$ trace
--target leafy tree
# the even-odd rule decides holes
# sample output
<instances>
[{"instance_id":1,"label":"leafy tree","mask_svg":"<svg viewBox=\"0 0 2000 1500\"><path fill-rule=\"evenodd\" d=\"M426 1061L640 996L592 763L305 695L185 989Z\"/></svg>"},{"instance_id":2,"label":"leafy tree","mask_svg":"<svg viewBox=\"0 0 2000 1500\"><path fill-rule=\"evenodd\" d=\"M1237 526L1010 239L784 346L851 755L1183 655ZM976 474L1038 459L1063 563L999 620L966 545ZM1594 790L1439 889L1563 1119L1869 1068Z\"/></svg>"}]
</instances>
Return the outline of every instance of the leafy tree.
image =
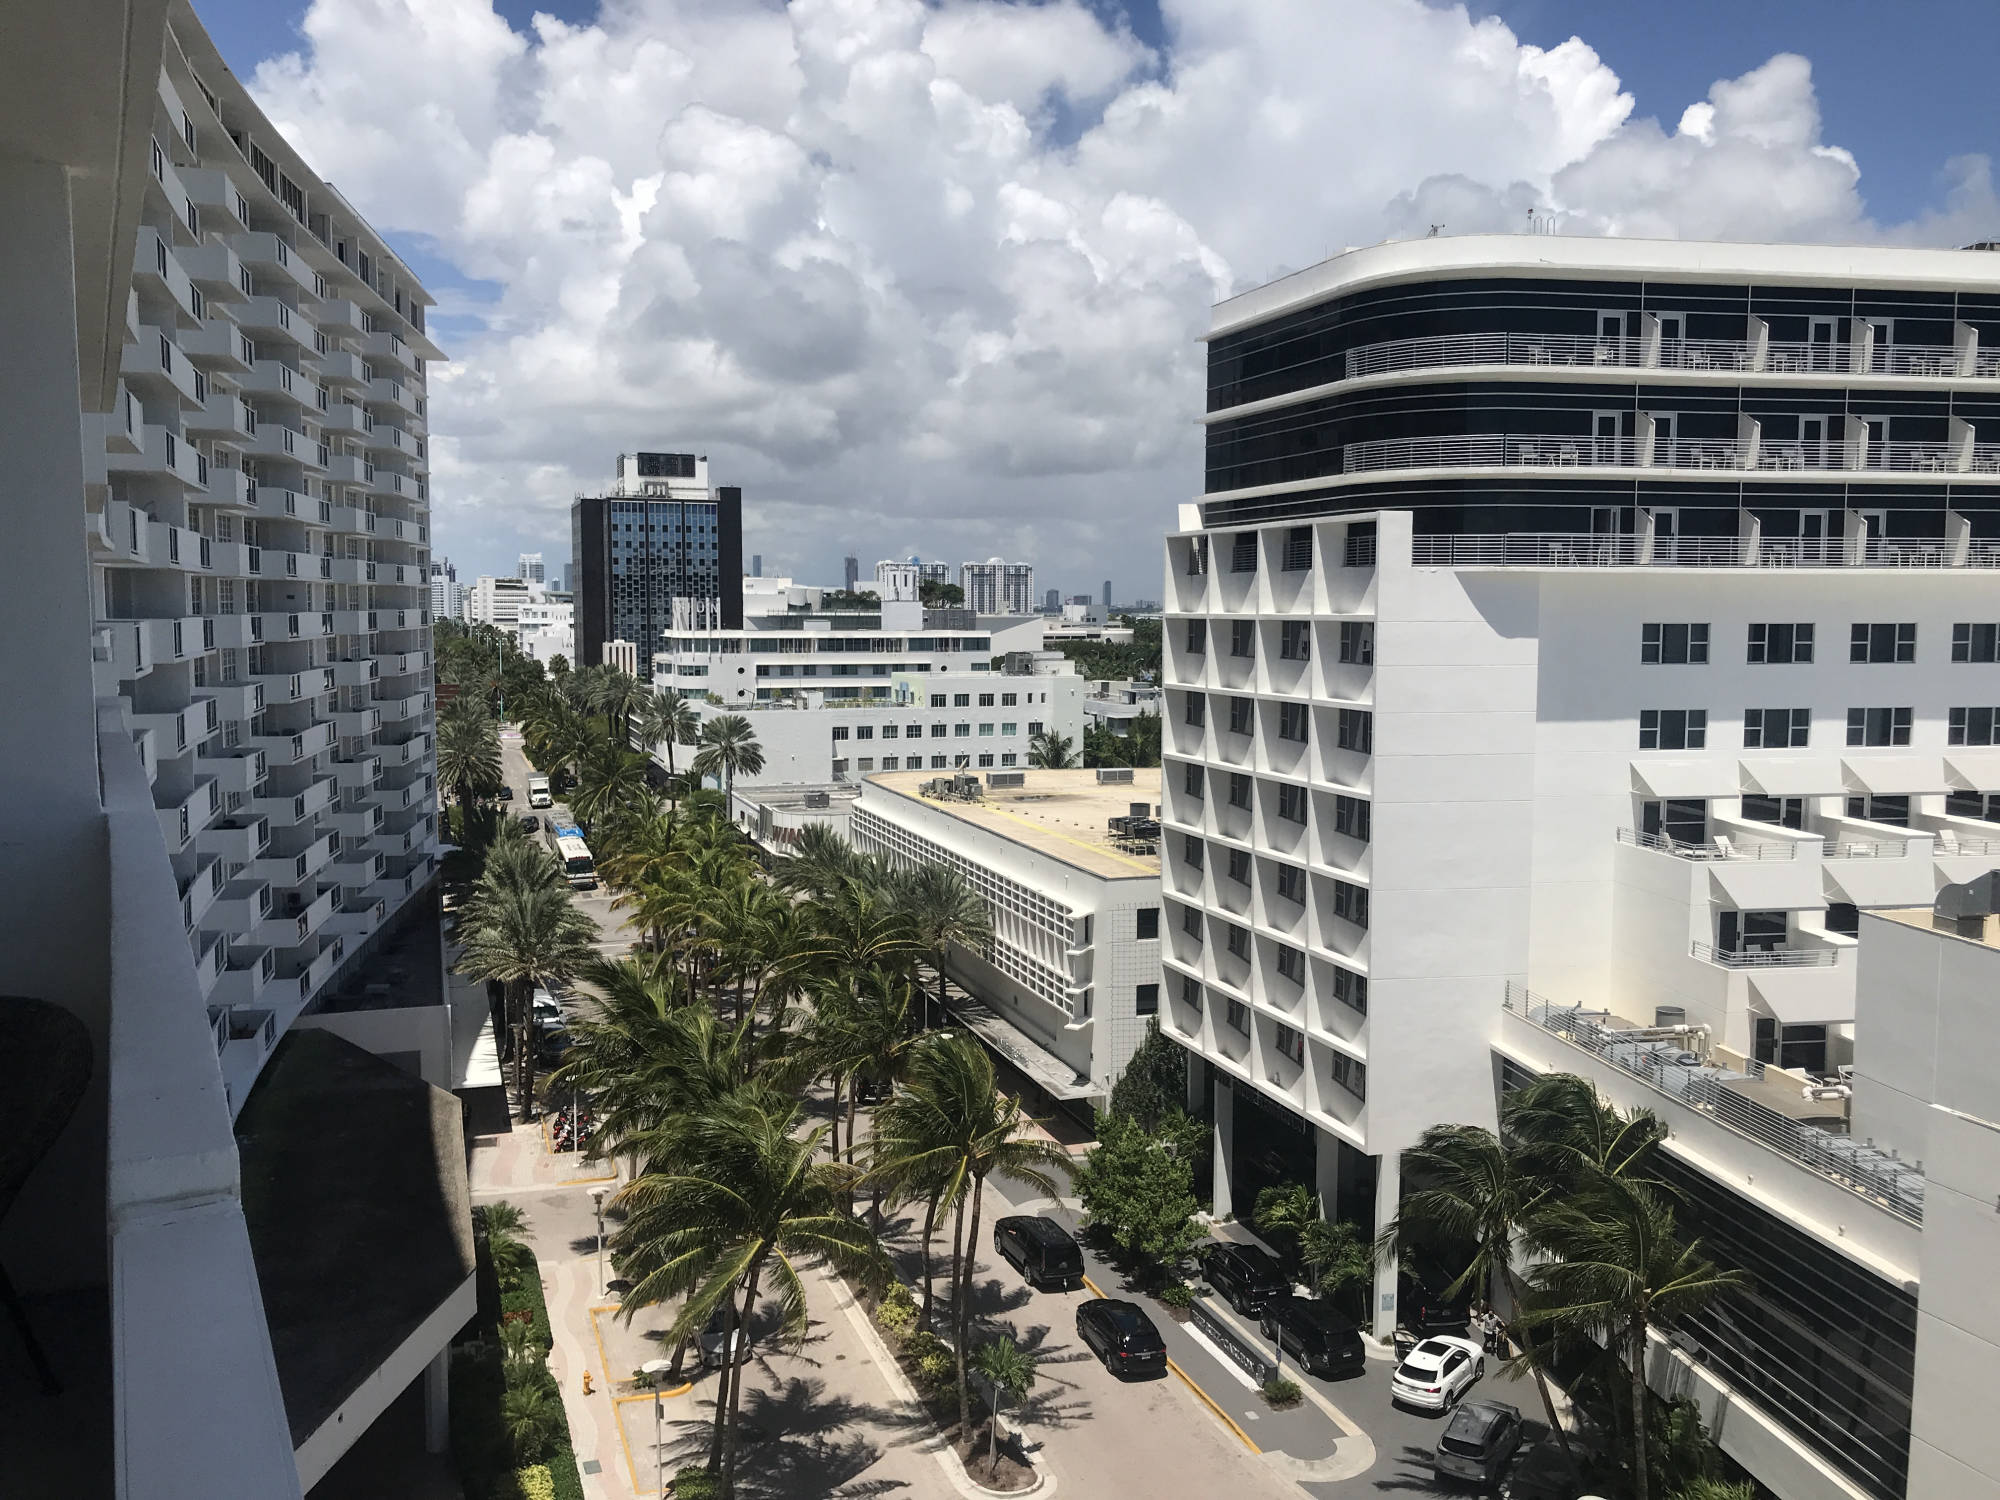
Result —
<instances>
[{"instance_id":1,"label":"leafy tree","mask_svg":"<svg viewBox=\"0 0 2000 1500\"><path fill-rule=\"evenodd\" d=\"M1325 1220L1318 1197L1301 1183L1263 1188L1256 1201L1255 1224L1261 1232L1292 1243L1298 1263L1308 1272L1314 1296L1336 1295L1346 1286L1368 1278L1373 1270L1370 1248L1352 1224Z\"/></svg>"},{"instance_id":2,"label":"leafy tree","mask_svg":"<svg viewBox=\"0 0 2000 1500\"><path fill-rule=\"evenodd\" d=\"M1192 1190L1192 1167L1186 1152L1175 1148L1130 1117L1109 1113L1098 1118L1099 1144L1075 1170L1075 1188L1086 1213L1121 1249L1159 1265L1171 1265L1183 1259L1204 1234L1193 1218L1199 1206Z\"/></svg>"},{"instance_id":3,"label":"leafy tree","mask_svg":"<svg viewBox=\"0 0 2000 1500\"><path fill-rule=\"evenodd\" d=\"M790 857L777 870L774 879L780 889L803 893L823 899L828 898L844 876L852 873L855 851L845 838L828 824L812 823L804 827Z\"/></svg>"},{"instance_id":4,"label":"leafy tree","mask_svg":"<svg viewBox=\"0 0 2000 1500\"><path fill-rule=\"evenodd\" d=\"M1155 1131L1170 1113L1182 1110L1188 1097L1189 1053L1162 1033L1156 1016L1148 1020L1145 1037L1135 1050L1122 1075L1114 1085L1109 1100L1109 1113L1135 1119L1147 1132Z\"/></svg>"},{"instance_id":5,"label":"leafy tree","mask_svg":"<svg viewBox=\"0 0 2000 1500\"><path fill-rule=\"evenodd\" d=\"M879 592L872 590L825 589L821 596L821 609L826 611L841 610L874 610L880 607Z\"/></svg>"},{"instance_id":6,"label":"leafy tree","mask_svg":"<svg viewBox=\"0 0 2000 1500\"><path fill-rule=\"evenodd\" d=\"M992 1400L988 1428L988 1452L989 1474L997 1476L999 1467L998 1440L1001 1409L1009 1400L1017 1402L1024 1398L1036 1381L1038 1361L1035 1355L1024 1349L1010 1337L1003 1336L981 1346L971 1362L992 1388Z\"/></svg>"},{"instance_id":7,"label":"leafy tree","mask_svg":"<svg viewBox=\"0 0 2000 1500\"><path fill-rule=\"evenodd\" d=\"M567 1430L567 1419L558 1394L551 1385L541 1381L518 1380L507 1384L502 1399L502 1418L513 1446L517 1462L527 1464L536 1462L550 1450Z\"/></svg>"},{"instance_id":8,"label":"leafy tree","mask_svg":"<svg viewBox=\"0 0 2000 1500\"><path fill-rule=\"evenodd\" d=\"M920 582L919 593L920 603L927 608L963 608L965 603L962 585L931 579L925 579Z\"/></svg>"},{"instance_id":9,"label":"leafy tree","mask_svg":"<svg viewBox=\"0 0 2000 1500\"><path fill-rule=\"evenodd\" d=\"M741 715L722 715L708 721L701 729L698 739L699 749L691 768L701 777L716 776L721 782L725 793L733 792L734 778L738 773L752 776L762 773L765 764L764 755L748 719Z\"/></svg>"},{"instance_id":10,"label":"leafy tree","mask_svg":"<svg viewBox=\"0 0 2000 1500\"><path fill-rule=\"evenodd\" d=\"M992 941L991 915L985 901L957 869L939 864L926 864L911 871L898 883L898 896L913 928L915 941L928 956L938 981L938 1002L941 1012L948 1001L949 988L944 966L945 955L953 945L982 953Z\"/></svg>"}]
</instances>

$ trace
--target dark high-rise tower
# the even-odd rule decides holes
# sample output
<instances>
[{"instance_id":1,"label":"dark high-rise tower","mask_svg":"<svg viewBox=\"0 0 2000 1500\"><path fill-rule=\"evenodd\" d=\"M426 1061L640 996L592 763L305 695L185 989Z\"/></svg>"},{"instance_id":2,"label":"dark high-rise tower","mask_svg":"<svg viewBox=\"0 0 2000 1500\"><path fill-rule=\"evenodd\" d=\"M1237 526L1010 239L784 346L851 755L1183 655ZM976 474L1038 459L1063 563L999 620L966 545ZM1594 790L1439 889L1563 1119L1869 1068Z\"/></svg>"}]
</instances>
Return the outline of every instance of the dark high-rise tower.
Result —
<instances>
[{"instance_id":1,"label":"dark high-rise tower","mask_svg":"<svg viewBox=\"0 0 2000 1500\"><path fill-rule=\"evenodd\" d=\"M639 678L651 681L651 658L672 618L675 599L686 599L709 610L717 625L739 627L742 619L741 490L735 486L708 488L708 460L695 454L641 453L619 456L617 478L609 495L579 498L572 504L572 583L578 665L601 665L606 641L622 639L635 643Z\"/></svg>"}]
</instances>

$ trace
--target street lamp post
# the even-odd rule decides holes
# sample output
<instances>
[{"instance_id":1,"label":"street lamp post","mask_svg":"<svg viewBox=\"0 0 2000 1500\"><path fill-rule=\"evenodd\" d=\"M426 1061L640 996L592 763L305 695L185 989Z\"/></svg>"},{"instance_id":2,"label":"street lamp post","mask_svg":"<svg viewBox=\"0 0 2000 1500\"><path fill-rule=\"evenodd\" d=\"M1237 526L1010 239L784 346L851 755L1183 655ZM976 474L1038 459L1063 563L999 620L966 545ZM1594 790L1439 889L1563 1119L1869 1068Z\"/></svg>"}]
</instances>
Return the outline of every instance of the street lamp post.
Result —
<instances>
[{"instance_id":1,"label":"street lamp post","mask_svg":"<svg viewBox=\"0 0 2000 1500\"><path fill-rule=\"evenodd\" d=\"M662 1430L663 1410L663 1398L656 1389L653 1402L655 1418L656 1493L664 1495L664 1460Z\"/></svg>"},{"instance_id":2,"label":"street lamp post","mask_svg":"<svg viewBox=\"0 0 2000 1500\"><path fill-rule=\"evenodd\" d=\"M604 1273L604 1246L605 1242L603 1212L606 1191L602 1186L591 1189L591 1194L596 1212L597 1234L597 1276L598 1294L601 1298L605 1293L606 1287Z\"/></svg>"}]
</instances>

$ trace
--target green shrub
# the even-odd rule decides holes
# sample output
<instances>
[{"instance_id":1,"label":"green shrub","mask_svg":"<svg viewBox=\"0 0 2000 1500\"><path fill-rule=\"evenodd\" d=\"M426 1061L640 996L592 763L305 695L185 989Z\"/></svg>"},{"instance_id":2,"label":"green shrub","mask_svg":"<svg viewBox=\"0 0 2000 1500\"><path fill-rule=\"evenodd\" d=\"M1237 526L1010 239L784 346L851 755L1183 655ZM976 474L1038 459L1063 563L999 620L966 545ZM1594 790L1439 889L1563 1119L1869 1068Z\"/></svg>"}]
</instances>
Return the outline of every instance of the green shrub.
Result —
<instances>
[{"instance_id":1,"label":"green shrub","mask_svg":"<svg viewBox=\"0 0 2000 1500\"><path fill-rule=\"evenodd\" d=\"M956 1361L953 1353L944 1347L924 1353L916 1359L916 1374L921 1383L932 1388L940 1388L952 1382L956 1375Z\"/></svg>"},{"instance_id":2,"label":"green shrub","mask_svg":"<svg viewBox=\"0 0 2000 1500\"><path fill-rule=\"evenodd\" d=\"M899 1338L908 1333L914 1326L917 1316L917 1309L906 1298L899 1301L884 1300L876 1309L876 1321L883 1331Z\"/></svg>"},{"instance_id":3,"label":"green shrub","mask_svg":"<svg viewBox=\"0 0 2000 1500\"><path fill-rule=\"evenodd\" d=\"M894 1304L905 1306L914 1310L916 1303L910 1288L900 1280L891 1279L883 1293L881 1300L883 1306Z\"/></svg>"},{"instance_id":4,"label":"green shrub","mask_svg":"<svg viewBox=\"0 0 2000 1500\"><path fill-rule=\"evenodd\" d=\"M1302 1388L1294 1381L1281 1375L1266 1381L1262 1388L1262 1393L1267 1403L1276 1408L1287 1408L1299 1403L1303 1397Z\"/></svg>"},{"instance_id":5,"label":"green shrub","mask_svg":"<svg viewBox=\"0 0 2000 1500\"><path fill-rule=\"evenodd\" d=\"M554 1482L549 1468L545 1465L534 1465L516 1471L515 1481L523 1500L555 1500Z\"/></svg>"},{"instance_id":6,"label":"green shrub","mask_svg":"<svg viewBox=\"0 0 2000 1500\"><path fill-rule=\"evenodd\" d=\"M1185 1311L1192 1307L1195 1296L1193 1289L1184 1282L1175 1282L1162 1289L1157 1295L1157 1300L1170 1309Z\"/></svg>"},{"instance_id":7,"label":"green shrub","mask_svg":"<svg viewBox=\"0 0 2000 1500\"><path fill-rule=\"evenodd\" d=\"M678 1470L672 1481L672 1493L676 1500L714 1500L721 1495L719 1480L704 1466L689 1466Z\"/></svg>"},{"instance_id":8,"label":"green shrub","mask_svg":"<svg viewBox=\"0 0 2000 1500\"><path fill-rule=\"evenodd\" d=\"M902 1350L906 1357L913 1361L920 1359L928 1353L941 1350L949 1354L949 1346L936 1334L928 1330L917 1330L909 1334L902 1344Z\"/></svg>"}]
</instances>

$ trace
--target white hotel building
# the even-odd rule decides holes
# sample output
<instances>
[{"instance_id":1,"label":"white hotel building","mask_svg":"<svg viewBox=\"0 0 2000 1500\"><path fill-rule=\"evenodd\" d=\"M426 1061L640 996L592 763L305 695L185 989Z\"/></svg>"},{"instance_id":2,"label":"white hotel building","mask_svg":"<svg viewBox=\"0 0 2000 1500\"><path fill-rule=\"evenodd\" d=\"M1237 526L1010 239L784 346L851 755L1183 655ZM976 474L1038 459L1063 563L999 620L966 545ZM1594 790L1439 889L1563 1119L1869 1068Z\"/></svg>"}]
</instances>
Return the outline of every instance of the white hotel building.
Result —
<instances>
[{"instance_id":1,"label":"white hotel building","mask_svg":"<svg viewBox=\"0 0 2000 1500\"><path fill-rule=\"evenodd\" d=\"M1613 1096L1669 1116L1699 1223L1765 1226L1708 1246L1756 1277L1723 1318L1678 1345L1725 1447L1786 1500L1901 1496L1911 1457L1911 1383L1982 1382L1972 1344L1918 1337L1918 1282L1931 1276L1921 1139L1866 1128L1840 1077L1883 1044L1869 1006L1866 911L1918 908L2000 866L2000 254L1478 236L1389 244L1340 257L1219 305L1210 334L1207 484L1167 543L1163 882L1167 1029L1195 1053L1192 1081L1216 1120L1218 1214L1279 1179L1314 1180L1339 1216L1379 1226L1398 1209L1401 1153L1433 1122L1493 1120L1497 1088L1537 1070L1667 1046L1670 1065L1596 1068ZM1991 1440L1961 1431L1941 1439L1979 1484L1909 1494L1994 1495ZM1989 1275L1964 1307L1923 1308L1991 1335L1996 1295ZM1394 1323L1398 1287L1387 1270L1377 1284L1377 1327Z\"/></svg>"},{"instance_id":2,"label":"white hotel building","mask_svg":"<svg viewBox=\"0 0 2000 1500\"><path fill-rule=\"evenodd\" d=\"M457 1101L373 1052L434 1072L436 1006L418 1024L386 998L367 1020L322 1013L431 894L436 836L428 525L425 291L391 249L282 139L230 71L185 1L14 5L0 72L0 450L7 454L10 564L25 585L6 591L0 753L17 816L0 858L0 953L10 994L49 1000L85 1024L94 1083L0 1228L0 1250L41 1338L89 1414L74 1425L62 1406L6 1411L0 1489L26 1494L104 1490L121 1496L298 1495L325 1474L389 1403L421 1379L441 1442L447 1342L473 1306ZM325 1150L443 1173L403 1215L414 1260L392 1290L372 1282L357 1180ZM268 1229L288 1233L285 1174L319 1197L324 1247L352 1251L352 1281L297 1298L301 1257L272 1256ZM10 1019L16 1112L47 1070ZM342 1331L315 1323L360 1296ZM45 1307L97 1308L52 1320Z\"/></svg>"}]
</instances>

